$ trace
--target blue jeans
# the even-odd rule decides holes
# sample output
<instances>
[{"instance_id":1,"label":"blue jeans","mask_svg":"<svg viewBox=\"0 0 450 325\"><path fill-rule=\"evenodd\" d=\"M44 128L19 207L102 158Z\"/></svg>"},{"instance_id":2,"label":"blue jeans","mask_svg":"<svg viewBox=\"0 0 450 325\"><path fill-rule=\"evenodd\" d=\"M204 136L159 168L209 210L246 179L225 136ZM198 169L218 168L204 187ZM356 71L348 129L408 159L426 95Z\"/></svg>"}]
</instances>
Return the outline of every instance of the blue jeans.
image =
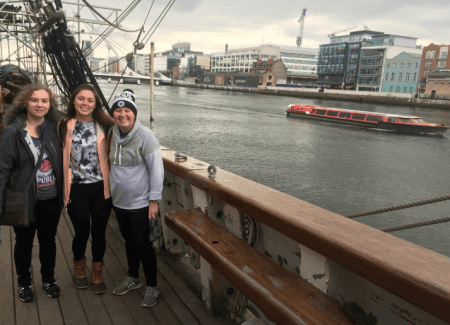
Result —
<instances>
[{"instance_id":1,"label":"blue jeans","mask_svg":"<svg viewBox=\"0 0 450 325\"><path fill-rule=\"evenodd\" d=\"M156 287L157 285L157 265L156 256L149 238L150 234L150 229L148 215L149 208L148 207L140 209L130 210L123 209L113 206L122 235L126 243L126 252L128 264L128 275L134 278L139 278L139 269L141 262L143 267L147 286Z\"/></svg>"},{"instance_id":2,"label":"blue jeans","mask_svg":"<svg viewBox=\"0 0 450 325\"><path fill-rule=\"evenodd\" d=\"M32 252L34 238L36 233L39 244L39 258L41 266L40 271L43 283L54 280L54 273L56 257L56 243L55 239L60 218L60 211L58 207L58 198L46 200L38 200L35 208L36 214L36 222L31 223L28 227L13 227L16 236L16 240L14 250L14 255L16 270L19 285L31 285L31 274L30 270L31 266Z\"/></svg>"}]
</instances>

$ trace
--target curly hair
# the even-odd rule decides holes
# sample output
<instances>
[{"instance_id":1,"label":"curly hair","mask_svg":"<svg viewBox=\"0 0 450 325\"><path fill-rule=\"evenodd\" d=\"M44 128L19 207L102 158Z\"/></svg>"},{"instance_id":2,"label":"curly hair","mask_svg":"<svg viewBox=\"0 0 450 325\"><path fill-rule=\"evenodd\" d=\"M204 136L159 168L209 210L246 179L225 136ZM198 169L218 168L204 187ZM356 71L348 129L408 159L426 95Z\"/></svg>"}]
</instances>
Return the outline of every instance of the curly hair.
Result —
<instances>
[{"instance_id":1,"label":"curly hair","mask_svg":"<svg viewBox=\"0 0 450 325\"><path fill-rule=\"evenodd\" d=\"M5 126L10 125L13 121L17 120L25 125L25 121L27 116L27 109L28 103L32 96L35 91L44 90L48 93L50 101L50 108L48 112L45 116L55 121L59 121L59 111L57 107L57 103L56 98L53 92L47 86L40 84L30 84L23 87L22 89L17 95L14 100L14 106L9 110L5 116Z\"/></svg>"},{"instance_id":2,"label":"curly hair","mask_svg":"<svg viewBox=\"0 0 450 325\"><path fill-rule=\"evenodd\" d=\"M76 116L76 111L74 103L75 99L79 92L83 90L87 90L91 91L94 95L95 99L95 107L92 113L92 116L95 122L99 124L105 133L109 130L110 127L114 125L114 120L103 110L103 106L102 101L95 87L90 84L80 84L73 92L68 103L66 114L63 120L61 121L59 130L60 136L64 148L65 145L65 140L67 132L67 122Z\"/></svg>"}]
</instances>

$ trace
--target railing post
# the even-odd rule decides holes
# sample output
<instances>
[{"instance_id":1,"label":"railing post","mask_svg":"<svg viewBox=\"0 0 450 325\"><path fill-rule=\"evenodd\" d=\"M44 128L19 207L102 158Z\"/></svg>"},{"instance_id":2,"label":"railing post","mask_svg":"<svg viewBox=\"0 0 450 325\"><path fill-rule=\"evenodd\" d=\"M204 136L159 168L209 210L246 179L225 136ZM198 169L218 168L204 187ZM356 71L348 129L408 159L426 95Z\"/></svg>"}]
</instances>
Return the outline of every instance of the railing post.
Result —
<instances>
[{"instance_id":1,"label":"railing post","mask_svg":"<svg viewBox=\"0 0 450 325\"><path fill-rule=\"evenodd\" d=\"M170 211L175 211L180 210L178 202L178 193L177 188L179 187L176 182L176 177L171 173L166 170L165 173L165 179L163 191L163 199L159 204L161 220L161 224L164 238L164 243L165 247L169 252L174 254L183 252L183 240L165 224L165 214Z\"/></svg>"}]
</instances>

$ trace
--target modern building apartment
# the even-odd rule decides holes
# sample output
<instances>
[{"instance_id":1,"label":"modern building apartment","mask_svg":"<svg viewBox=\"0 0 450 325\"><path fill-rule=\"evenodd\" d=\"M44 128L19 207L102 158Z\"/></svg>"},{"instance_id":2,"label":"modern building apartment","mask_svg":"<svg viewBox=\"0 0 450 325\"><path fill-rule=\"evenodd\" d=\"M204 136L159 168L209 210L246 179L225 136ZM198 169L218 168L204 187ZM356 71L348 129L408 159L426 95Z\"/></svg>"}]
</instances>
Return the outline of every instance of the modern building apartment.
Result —
<instances>
[{"instance_id":1,"label":"modern building apartment","mask_svg":"<svg viewBox=\"0 0 450 325\"><path fill-rule=\"evenodd\" d=\"M384 73L381 92L408 93L415 93L417 90L422 55L420 54L403 52L391 59L386 59L384 69Z\"/></svg>"},{"instance_id":2,"label":"modern building apartment","mask_svg":"<svg viewBox=\"0 0 450 325\"><path fill-rule=\"evenodd\" d=\"M259 60L264 61L281 59L287 69L287 83L296 83L309 84L314 83L317 79L317 71L318 49L311 49L266 44L255 47L227 50L223 52L211 54L211 72L219 72L223 71L236 72L250 72L254 65Z\"/></svg>"},{"instance_id":3,"label":"modern building apartment","mask_svg":"<svg viewBox=\"0 0 450 325\"><path fill-rule=\"evenodd\" d=\"M150 54L135 54L131 62L128 62L128 67L130 68L137 73L143 75L149 75L150 71Z\"/></svg>"},{"instance_id":4,"label":"modern building apartment","mask_svg":"<svg viewBox=\"0 0 450 325\"><path fill-rule=\"evenodd\" d=\"M167 51L158 53L155 54L155 71L158 71L169 77L173 77L173 68L178 65L178 74L177 78L183 79L191 74L191 71L194 70L193 66L195 65L198 57L201 65L208 67L208 63L203 52L191 51L191 44L187 42L183 42L172 45L172 50Z\"/></svg>"},{"instance_id":5,"label":"modern building apartment","mask_svg":"<svg viewBox=\"0 0 450 325\"><path fill-rule=\"evenodd\" d=\"M157 71L170 78L174 78L174 72L173 70L176 66L176 77L178 78L179 74L179 70L178 68L180 65L181 58L173 58L164 56L160 56L156 57L155 55L154 62L154 70Z\"/></svg>"},{"instance_id":6,"label":"modern building apartment","mask_svg":"<svg viewBox=\"0 0 450 325\"><path fill-rule=\"evenodd\" d=\"M325 88L338 89L356 89L359 67L361 46L364 40L370 40L375 35L382 35L382 32L378 32L366 30L352 32L348 35L330 37L330 43L321 45L319 50L318 71L318 85Z\"/></svg>"},{"instance_id":7,"label":"modern building apartment","mask_svg":"<svg viewBox=\"0 0 450 325\"><path fill-rule=\"evenodd\" d=\"M431 43L431 44L423 48L422 55L422 59L419 76L419 82L418 93L425 93L427 84L427 79L430 74L434 71L438 69L450 69L450 57L448 54L450 49L450 45L442 45Z\"/></svg>"},{"instance_id":8,"label":"modern building apartment","mask_svg":"<svg viewBox=\"0 0 450 325\"><path fill-rule=\"evenodd\" d=\"M382 35L375 35L369 40L364 41L361 48L358 78L357 83L357 90L364 91L368 91L381 92L385 76L386 61L393 58L403 52L414 54L422 54L422 49L416 45L417 38L388 34L384 34Z\"/></svg>"}]
</instances>

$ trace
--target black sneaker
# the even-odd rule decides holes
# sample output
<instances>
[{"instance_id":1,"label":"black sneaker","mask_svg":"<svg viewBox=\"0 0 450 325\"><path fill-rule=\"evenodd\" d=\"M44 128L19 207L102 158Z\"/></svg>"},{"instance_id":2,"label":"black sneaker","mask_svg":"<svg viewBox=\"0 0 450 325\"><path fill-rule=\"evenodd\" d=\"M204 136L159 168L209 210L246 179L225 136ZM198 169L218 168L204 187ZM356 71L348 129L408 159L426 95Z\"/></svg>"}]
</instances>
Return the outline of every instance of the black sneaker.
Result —
<instances>
[{"instance_id":1,"label":"black sneaker","mask_svg":"<svg viewBox=\"0 0 450 325\"><path fill-rule=\"evenodd\" d=\"M60 296L61 290L59 286L57 285L56 280L52 280L47 282L46 281L43 285L43 289L44 288L48 296L48 297L55 298Z\"/></svg>"},{"instance_id":2,"label":"black sneaker","mask_svg":"<svg viewBox=\"0 0 450 325\"><path fill-rule=\"evenodd\" d=\"M24 285L19 285L18 288L18 296L20 301L27 302L32 302L34 299L34 293L32 289L31 290L31 285L26 284Z\"/></svg>"}]
</instances>

